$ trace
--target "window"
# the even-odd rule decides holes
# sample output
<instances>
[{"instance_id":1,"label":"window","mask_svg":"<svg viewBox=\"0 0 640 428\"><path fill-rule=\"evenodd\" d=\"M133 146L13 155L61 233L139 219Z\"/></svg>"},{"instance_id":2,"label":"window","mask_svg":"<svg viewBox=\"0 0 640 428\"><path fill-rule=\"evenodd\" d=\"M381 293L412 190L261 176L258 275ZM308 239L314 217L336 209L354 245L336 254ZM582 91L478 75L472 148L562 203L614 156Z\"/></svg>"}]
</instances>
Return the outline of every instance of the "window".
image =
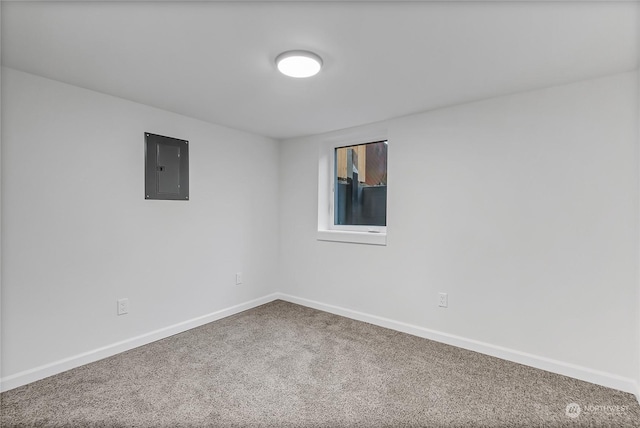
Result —
<instances>
[{"instance_id":1,"label":"window","mask_svg":"<svg viewBox=\"0 0 640 428\"><path fill-rule=\"evenodd\" d=\"M386 227L387 173L387 140L365 144L335 148L334 155L334 180L333 227L352 230L360 230L361 226L366 226L369 232L380 232L382 227Z\"/></svg>"},{"instance_id":2,"label":"window","mask_svg":"<svg viewBox=\"0 0 640 428\"><path fill-rule=\"evenodd\" d=\"M318 196L318 240L378 245L386 245L387 219L387 161L388 143L385 130L364 133L340 134L333 138L320 142Z\"/></svg>"}]
</instances>

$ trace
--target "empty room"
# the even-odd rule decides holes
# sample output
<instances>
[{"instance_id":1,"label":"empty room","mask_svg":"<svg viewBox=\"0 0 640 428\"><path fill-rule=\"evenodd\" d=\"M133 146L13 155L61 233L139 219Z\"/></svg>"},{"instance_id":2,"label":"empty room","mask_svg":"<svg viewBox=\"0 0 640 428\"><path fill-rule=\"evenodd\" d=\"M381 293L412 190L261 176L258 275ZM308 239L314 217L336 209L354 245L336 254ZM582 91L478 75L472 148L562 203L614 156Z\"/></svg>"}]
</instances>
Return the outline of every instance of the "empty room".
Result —
<instances>
[{"instance_id":1,"label":"empty room","mask_svg":"<svg viewBox=\"0 0 640 428\"><path fill-rule=\"evenodd\" d=\"M226 1L1 1L0 386L0 426L9 427L640 427L640 1Z\"/></svg>"}]
</instances>

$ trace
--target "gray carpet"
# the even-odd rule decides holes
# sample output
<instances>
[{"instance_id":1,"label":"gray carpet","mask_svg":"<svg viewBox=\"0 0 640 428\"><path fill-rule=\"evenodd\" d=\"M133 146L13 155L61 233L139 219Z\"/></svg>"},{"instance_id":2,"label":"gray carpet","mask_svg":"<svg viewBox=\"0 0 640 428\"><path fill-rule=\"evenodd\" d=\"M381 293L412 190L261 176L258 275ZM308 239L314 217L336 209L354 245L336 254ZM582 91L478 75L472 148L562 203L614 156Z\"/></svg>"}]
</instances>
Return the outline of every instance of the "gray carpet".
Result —
<instances>
[{"instance_id":1,"label":"gray carpet","mask_svg":"<svg viewBox=\"0 0 640 428\"><path fill-rule=\"evenodd\" d=\"M453 427L596 426L611 427L640 426L640 407L632 395L461 349L281 301L276 301L189 331L1 394L1 417L2 427L303 427ZM566 415L568 403L579 403L581 412L575 419Z\"/></svg>"}]
</instances>

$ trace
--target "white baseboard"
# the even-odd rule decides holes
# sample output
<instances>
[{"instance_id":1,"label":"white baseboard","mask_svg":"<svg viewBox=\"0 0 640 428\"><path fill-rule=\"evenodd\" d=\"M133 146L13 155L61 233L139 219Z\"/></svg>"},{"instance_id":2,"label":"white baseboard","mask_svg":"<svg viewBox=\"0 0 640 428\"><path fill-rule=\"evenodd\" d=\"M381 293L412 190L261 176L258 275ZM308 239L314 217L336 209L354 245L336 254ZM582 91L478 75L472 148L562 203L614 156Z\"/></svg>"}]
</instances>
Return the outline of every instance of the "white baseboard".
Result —
<instances>
[{"instance_id":1,"label":"white baseboard","mask_svg":"<svg viewBox=\"0 0 640 428\"><path fill-rule=\"evenodd\" d=\"M80 366L106 358L131 349L151 343L208 323L267 303L279 298L277 294L271 294L266 296L185 321L128 339L80 354L17 373L0 379L0 391L6 391Z\"/></svg>"},{"instance_id":2,"label":"white baseboard","mask_svg":"<svg viewBox=\"0 0 640 428\"><path fill-rule=\"evenodd\" d=\"M282 293L276 293L278 299L305 306L379 326L481 353L495 357L596 384L634 394L640 403L640 385L633 379L576 365L491 344L429 329L422 327L344 308L298 297Z\"/></svg>"},{"instance_id":3,"label":"white baseboard","mask_svg":"<svg viewBox=\"0 0 640 428\"><path fill-rule=\"evenodd\" d=\"M93 350L8 376L0 379L0 391L5 391L93 362L100 360L134 348L148 344L208 323L261 305L279 299L402 332L481 353L514 362L634 394L640 404L640 384L633 379L527 353L429 329L337 306L327 304L282 293L275 293L147 333Z\"/></svg>"}]
</instances>

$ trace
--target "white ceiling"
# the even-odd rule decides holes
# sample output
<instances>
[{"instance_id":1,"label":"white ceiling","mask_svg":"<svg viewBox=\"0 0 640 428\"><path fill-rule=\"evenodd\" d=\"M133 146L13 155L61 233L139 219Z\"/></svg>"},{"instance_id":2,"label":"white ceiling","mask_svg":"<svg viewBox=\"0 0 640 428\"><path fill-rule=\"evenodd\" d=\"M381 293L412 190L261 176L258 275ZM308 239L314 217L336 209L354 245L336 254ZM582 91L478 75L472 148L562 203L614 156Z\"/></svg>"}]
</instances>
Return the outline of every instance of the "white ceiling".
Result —
<instances>
[{"instance_id":1,"label":"white ceiling","mask_svg":"<svg viewBox=\"0 0 640 428\"><path fill-rule=\"evenodd\" d=\"M639 4L635 2L283 2L162 2L2 2L2 65L223 125L276 138L315 134L475 100L633 70L638 66ZM273 62L276 55L288 49L312 50L324 58L324 68L317 77L300 80L279 75Z\"/></svg>"}]
</instances>

